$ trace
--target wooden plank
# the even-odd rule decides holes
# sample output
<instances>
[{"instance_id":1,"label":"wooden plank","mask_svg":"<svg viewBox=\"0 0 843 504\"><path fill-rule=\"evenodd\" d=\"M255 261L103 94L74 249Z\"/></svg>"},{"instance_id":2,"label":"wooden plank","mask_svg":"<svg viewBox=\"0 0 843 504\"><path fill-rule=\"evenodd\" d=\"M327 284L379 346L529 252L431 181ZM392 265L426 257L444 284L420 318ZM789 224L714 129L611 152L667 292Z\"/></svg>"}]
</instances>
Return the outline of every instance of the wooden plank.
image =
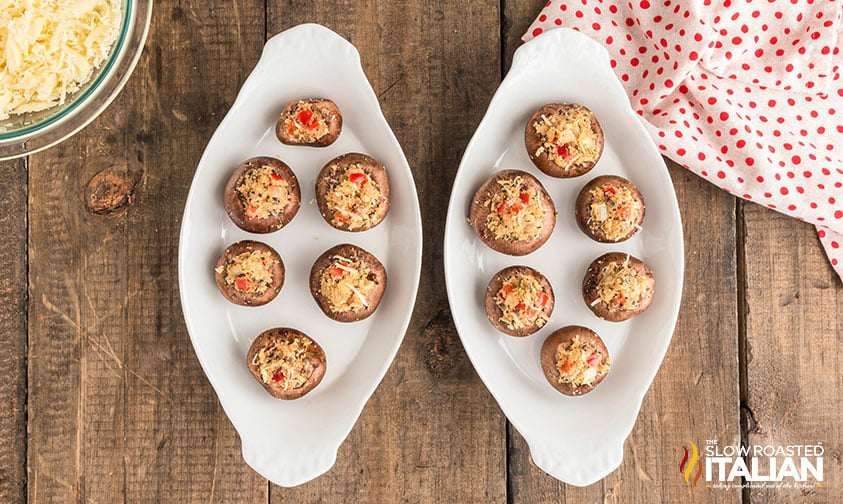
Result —
<instances>
[{"instance_id":1,"label":"wooden plank","mask_svg":"<svg viewBox=\"0 0 843 504\"><path fill-rule=\"evenodd\" d=\"M240 461L239 444L194 356L178 304L176 254L180 216L194 168L204 146L258 55L263 38L264 3L254 1L236 4L205 2L157 4L147 47L134 76L120 97L98 120L73 139L31 160L31 217L30 392L29 498L30 502L266 502L267 484Z\"/></svg>"},{"instance_id":2,"label":"wooden plank","mask_svg":"<svg viewBox=\"0 0 843 504\"><path fill-rule=\"evenodd\" d=\"M379 98L386 116L407 155L419 191L424 225L424 264L415 315L398 356L339 453L337 464L327 475L295 489L271 488L271 502L344 502L353 497L354 502L505 502L505 434L502 414L468 363L448 315L442 263L442 240L449 192L462 152L481 117L497 84L499 72L498 3L493 1L458 3L441 1L369 2L269 2L268 23L270 35L306 20L324 24L352 41L359 49L364 68Z\"/></svg>"},{"instance_id":3,"label":"wooden plank","mask_svg":"<svg viewBox=\"0 0 843 504\"><path fill-rule=\"evenodd\" d=\"M24 160L0 163L0 171L3 175L0 179L0 231L4 237L0 244L0 263L4 266L0 275L0 368L4 377L0 384L0 402L6 406L0 411L0 502L23 502L26 495L26 352L27 344L26 321L27 285L27 226L26 222L27 200L27 172Z\"/></svg>"},{"instance_id":4,"label":"wooden plank","mask_svg":"<svg viewBox=\"0 0 843 504\"><path fill-rule=\"evenodd\" d=\"M747 375L748 395L745 403L752 414L748 438L750 445L789 445L822 443L824 447L824 488L777 489L750 489L752 502L800 502L823 503L840 502L843 473L840 448L843 443L843 372L843 359L839 350L843 340L843 285L828 263L813 227L754 204L746 204L744 208L746 235L746 299L748 314L746 328L748 355Z\"/></svg>"}]
</instances>

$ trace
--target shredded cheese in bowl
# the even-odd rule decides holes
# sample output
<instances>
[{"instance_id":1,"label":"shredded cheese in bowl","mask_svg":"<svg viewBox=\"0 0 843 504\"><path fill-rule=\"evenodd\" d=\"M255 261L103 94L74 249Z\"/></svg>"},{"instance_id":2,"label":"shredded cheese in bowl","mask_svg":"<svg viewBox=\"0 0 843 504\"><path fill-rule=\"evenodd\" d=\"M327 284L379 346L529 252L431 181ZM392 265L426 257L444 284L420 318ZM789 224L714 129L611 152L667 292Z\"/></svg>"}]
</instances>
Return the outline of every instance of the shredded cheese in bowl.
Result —
<instances>
[{"instance_id":1,"label":"shredded cheese in bowl","mask_svg":"<svg viewBox=\"0 0 843 504\"><path fill-rule=\"evenodd\" d=\"M122 18L121 0L0 0L0 119L7 119L12 115L43 110L65 103L68 97L93 78L96 71L107 59L119 35Z\"/></svg>"}]
</instances>

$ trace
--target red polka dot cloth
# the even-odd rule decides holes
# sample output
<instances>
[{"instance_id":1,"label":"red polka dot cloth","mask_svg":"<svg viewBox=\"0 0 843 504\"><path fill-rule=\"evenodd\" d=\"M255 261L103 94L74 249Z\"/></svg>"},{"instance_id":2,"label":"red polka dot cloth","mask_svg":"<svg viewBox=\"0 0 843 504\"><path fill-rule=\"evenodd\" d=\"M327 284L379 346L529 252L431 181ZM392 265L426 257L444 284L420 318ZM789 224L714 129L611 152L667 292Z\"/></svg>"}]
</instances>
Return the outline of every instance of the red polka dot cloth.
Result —
<instances>
[{"instance_id":1,"label":"red polka dot cloth","mask_svg":"<svg viewBox=\"0 0 843 504\"><path fill-rule=\"evenodd\" d=\"M814 224L833 267L843 279L843 82L840 78L841 62L840 43L842 1L784 0L680 0L617 2L594 0L550 0L523 38L524 42L560 25L585 33L603 44L609 52L612 66L624 86L633 106L662 153L730 193Z\"/></svg>"}]
</instances>

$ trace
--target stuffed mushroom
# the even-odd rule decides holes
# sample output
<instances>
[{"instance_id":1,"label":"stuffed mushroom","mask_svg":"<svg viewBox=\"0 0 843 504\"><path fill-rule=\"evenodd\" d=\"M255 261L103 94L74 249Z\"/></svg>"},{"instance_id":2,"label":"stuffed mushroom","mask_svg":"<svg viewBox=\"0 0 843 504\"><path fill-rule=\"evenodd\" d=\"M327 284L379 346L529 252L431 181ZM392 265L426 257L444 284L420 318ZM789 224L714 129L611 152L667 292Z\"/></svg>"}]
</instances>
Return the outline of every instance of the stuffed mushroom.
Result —
<instances>
[{"instance_id":1,"label":"stuffed mushroom","mask_svg":"<svg viewBox=\"0 0 843 504\"><path fill-rule=\"evenodd\" d=\"M563 394L570 396L579 396L592 391L609 374L611 362L608 351L603 341L593 330L580 326L568 326L552 332L542 345L540 352L540 361L543 372L550 385Z\"/></svg>"},{"instance_id":2,"label":"stuffed mushroom","mask_svg":"<svg viewBox=\"0 0 843 504\"><path fill-rule=\"evenodd\" d=\"M323 168L316 179L316 197L320 213L326 222L335 228L345 231L364 231L375 227L385 219L390 205L390 193L388 176L385 167L372 157L358 153L349 153L331 160Z\"/></svg>"},{"instance_id":3,"label":"stuffed mushroom","mask_svg":"<svg viewBox=\"0 0 843 504\"><path fill-rule=\"evenodd\" d=\"M342 126L342 117L338 108L334 102L328 99L322 98L318 99L295 100L288 103L283 110L276 125L276 136L283 144L319 147L328 146L335 142L341 132Z\"/></svg>"},{"instance_id":4,"label":"stuffed mushroom","mask_svg":"<svg viewBox=\"0 0 843 504\"><path fill-rule=\"evenodd\" d=\"M655 286L655 282L651 270L639 259L626 253L612 252L597 258L588 268L583 280L582 289L584 301L596 316L607 321L618 322L626 320L646 310L652 302Z\"/></svg>"},{"instance_id":5,"label":"stuffed mushroom","mask_svg":"<svg viewBox=\"0 0 843 504\"><path fill-rule=\"evenodd\" d=\"M598 242L615 243L625 241L637 233L641 228L645 213L645 204L639 191L631 182L622 177L610 175L595 178L585 185L577 197L575 207L575 216L580 229L590 237Z\"/></svg>"},{"instance_id":6,"label":"stuffed mushroom","mask_svg":"<svg viewBox=\"0 0 843 504\"><path fill-rule=\"evenodd\" d=\"M255 379L274 397L287 400L299 398L310 392L321 382L326 370L326 356L324 351L316 341L300 331L290 328L273 328L263 332L253 341L247 355L247 367Z\"/></svg>"},{"instance_id":7,"label":"stuffed mushroom","mask_svg":"<svg viewBox=\"0 0 843 504\"><path fill-rule=\"evenodd\" d=\"M310 291L321 310L330 318L340 322L355 322L369 317L378 307L387 284L387 275L383 264L373 255L360 247L349 244L340 244L326 251L315 261L310 274Z\"/></svg>"},{"instance_id":8,"label":"stuffed mushroom","mask_svg":"<svg viewBox=\"0 0 843 504\"><path fill-rule=\"evenodd\" d=\"M528 121L525 130L525 144L529 157L538 168L548 175L559 178L568 178L582 175L593 169L602 155L604 144L603 131L594 114L585 106L577 104L554 103L545 105L538 109Z\"/></svg>"},{"instance_id":9,"label":"stuffed mushroom","mask_svg":"<svg viewBox=\"0 0 843 504\"><path fill-rule=\"evenodd\" d=\"M300 207L300 188L296 177L288 165L275 158L262 156L247 160L235 169L224 189L224 206L231 219L239 227L251 233L268 233L280 229L293 219Z\"/></svg>"},{"instance_id":10,"label":"stuffed mushroom","mask_svg":"<svg viewBox=\"0 0 843 504\"><path fill-rule=\"evenodd\" d=\"M493 276L487 288L485 298L485 311L490 322L496 329L511 336L522 337L535 333L547 323L554 307L554 294L548 279L535 269L525 266L511 266L500 271Z\"/></svg>"},{"instance_id":11,"label":"stuffed mushroom","mask_svg":"<svg viewBox=\"0 0 843 504\"><path fill-rule=\"evenodd\" d=\"M548 240L555 226L556 212L552 199L539 181L529 173L518 170L504 170L496 173L482 185L473 198L469 213L469 222L480 239L491 248L502 253L515 256L526 255L538 249Z\"/></svg>"},{"instance_id":12,"label":"stuffed mushroom","mask_svg":"<svg viewBox=\"0 0 843 504\"><path fill-rule=\"evenodd\" d=\"M249 240L243 240L235 243L225 249L219 257L215 267L215 282L221 293L232 303L245 306L258 306L266 304L275 298L282 288L285 277L285 270L283 262L279 254L270 246L261 242Z\"/></svg>"}]
</instances>

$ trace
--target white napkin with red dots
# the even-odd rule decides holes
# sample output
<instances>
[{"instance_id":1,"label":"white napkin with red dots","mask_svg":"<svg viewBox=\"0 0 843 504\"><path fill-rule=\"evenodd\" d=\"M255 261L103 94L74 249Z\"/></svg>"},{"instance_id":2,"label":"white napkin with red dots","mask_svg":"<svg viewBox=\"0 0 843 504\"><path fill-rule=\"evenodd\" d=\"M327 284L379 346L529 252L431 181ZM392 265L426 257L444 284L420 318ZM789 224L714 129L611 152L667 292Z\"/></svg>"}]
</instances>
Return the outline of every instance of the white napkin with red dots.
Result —
<instances>
[{"instance_id":1,"label":"white napkin with red dots","mask_svg":"<svg viewBox=\"0 0 843 504\"><path fill-rule=\"evenodd\" d=\"M840 1L785 0L680 0L617 2L597 0L550 0L524 36L524 42L554 27L565 26L581 32L602 43L610 53L612 67L625 87L631 103L663 154L731 193L813 224L835 271L843 278L843 82L840 78L842 56L839 49L842 5Z\"/></svg>"}]
</instances>

